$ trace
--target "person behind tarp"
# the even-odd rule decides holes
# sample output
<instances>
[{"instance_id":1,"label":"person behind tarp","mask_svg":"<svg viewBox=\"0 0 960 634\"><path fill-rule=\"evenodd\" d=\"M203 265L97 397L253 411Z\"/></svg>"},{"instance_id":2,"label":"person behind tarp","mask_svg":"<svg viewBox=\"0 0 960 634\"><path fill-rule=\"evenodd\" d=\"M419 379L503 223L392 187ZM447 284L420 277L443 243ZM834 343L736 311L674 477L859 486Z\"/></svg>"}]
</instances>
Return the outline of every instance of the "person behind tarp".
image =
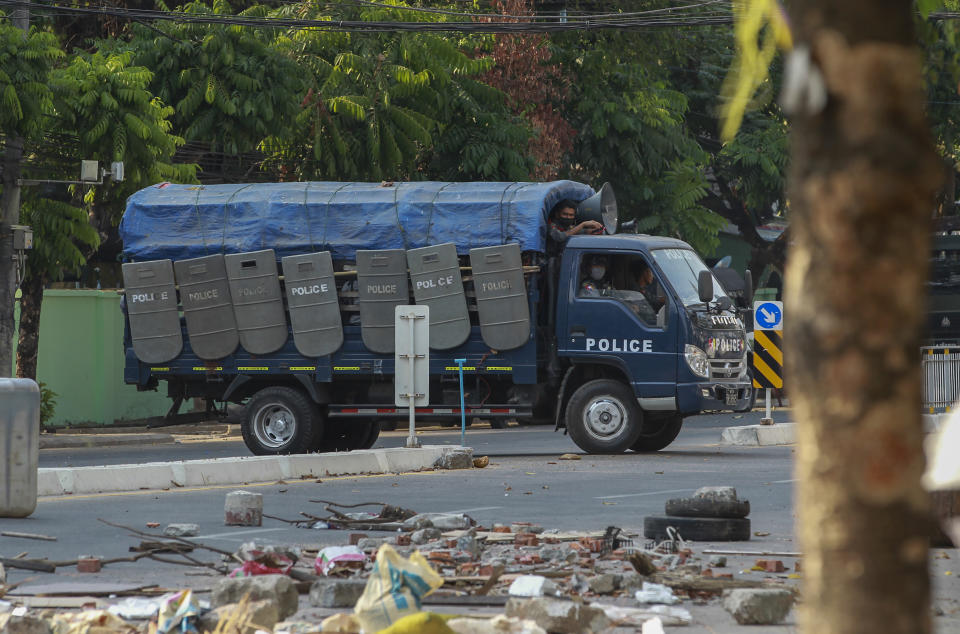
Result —
<instances>
[{"instance_id":1,"label":"person behind tarp","mask_svg":"<svg viewBox=\"0 0 960 634\"><path fill-rule=\"evenodd\" d=\"M548 230L548 237L554 242L560 245L564 244L569 236L579 234L589 234L602 232L604 228L603 224L594 220L586 220L576 224L576 210L578 202L568 199L563 199L554 206L549 215Z\"/></svg>"},{"instance_id":2,"label":"person behind tarp","mask_svg":"<svg viewBox=\"0 0 960 634\"><path fill-rule=\"evenodd\" d=\"M586 274L580 285L579 296L584 297L598 297L612 294L611 293L613 286L607 275L607 266L608 262L606 256L599 255L595 255L590 257L588 266L586 268Z\"/></svg>"}]
</instances>

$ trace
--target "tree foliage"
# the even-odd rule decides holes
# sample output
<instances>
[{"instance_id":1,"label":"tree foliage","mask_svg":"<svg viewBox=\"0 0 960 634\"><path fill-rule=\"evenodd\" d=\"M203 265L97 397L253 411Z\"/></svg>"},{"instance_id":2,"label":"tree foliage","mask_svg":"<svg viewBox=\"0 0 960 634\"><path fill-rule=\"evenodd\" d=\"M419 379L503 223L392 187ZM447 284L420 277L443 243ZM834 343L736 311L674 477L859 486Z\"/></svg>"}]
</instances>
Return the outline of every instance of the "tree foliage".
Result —
<instances>
[{"instance_id":1,"label":"tree foliage","mask_svg":"<svg viewBox=\"0 0 960 634\"><path fill-rule=\"evenodd\" d=\"M234 156L255 149L267 136L287 134L298 110L298 105L303 93L302 72L293 61L273 44L276 34L271 29L252 29L228 24L165 22L156 26L134 24L130 42L121 47L134 53L133 64L149 68L154 74L150 90L164 103L173 107L173 131L187 140L207 143L212 150ZM234 14L226 0L214 0L212 6L202 2L191 2L180 9L183 13L226 17ZM241 16L264 16L269 9L262 5L256 5L241 12Z\"/></svg>"},{"instance_id":2,"label":"tree foliage","mask_svg":"<svg viewBox=\"0 0 960 634\"><path fill-rule=\"evenodd\" d=\"M468 55L471 45L453 37L428 33L350 34L321 31L293 31L277 42L303 70L309 87L296 120L296 132L288 137L271 137L264 147L274 154L283 171L304 178L347 180L446 178L453 180L519 178L527 165L521 150L527 134L511 120L503 94L478 80L477 76L490 69L494 61L489 57ZM410 16L399 8L376 6L358 8L347 5L305 8L295 5L280 10L279 16L296 11L301 17L350 19L374 21L403 20Z\"/></svg>"},{"instance_id":3,"label":"tree foliage","mask_svg":"<svg viewBox=\"0 0 960 634\"><path fill-rule=\"evenodd\" d=\"M569 90L568 82L559 65L554 62L549 40L545 35L535 34L516 35L500 34L493 39L491 56L496 65L483 75L483 81L507 93L511 110L526 120L533 133L528 143L528 154L536 163L530 178L534 180L550 180L556 178L563 166L566 155L572 148L575 131L561 113ZM493 9L502 14L495 19L505 22L519 21L521 16L533 16L531 0L494 0Z\"/></svg>"},{"instance_id":4,"label":"tree foliage","mask_svg":"<svg viewBox=\"0 0 960 634\"><path fill-rule=\"evenodd\" d=\"M19 135L25 137L42 133L53 109L52 95L47 83L48 72L64 54L53 35L33 28L27 36L19 29L13 26L0 13L0 133L9 136Z\"/></svg>"}]
</instances>

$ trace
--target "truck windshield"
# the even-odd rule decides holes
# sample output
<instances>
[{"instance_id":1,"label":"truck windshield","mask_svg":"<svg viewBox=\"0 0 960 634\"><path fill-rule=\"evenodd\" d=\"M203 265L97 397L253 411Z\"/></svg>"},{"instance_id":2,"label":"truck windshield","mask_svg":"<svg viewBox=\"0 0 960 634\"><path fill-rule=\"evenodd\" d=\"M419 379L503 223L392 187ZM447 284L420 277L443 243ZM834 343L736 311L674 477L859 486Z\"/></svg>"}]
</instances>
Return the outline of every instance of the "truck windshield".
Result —
<instances>
[{"instance_id":1,"label":"truck windshield","mask_svg":"<svg viewBox=\"0 0 960 634\"><path fill-rule=\"evenodd\" d=\"M666 248L652 250L654 259L677 293L685 307L700 303L698 291L698 277L701 270L709 270L697 254L693 250L676 248ZM725 295L722 286L714 276L713 279L714 302Z\"/></svg>"}]
</instances>

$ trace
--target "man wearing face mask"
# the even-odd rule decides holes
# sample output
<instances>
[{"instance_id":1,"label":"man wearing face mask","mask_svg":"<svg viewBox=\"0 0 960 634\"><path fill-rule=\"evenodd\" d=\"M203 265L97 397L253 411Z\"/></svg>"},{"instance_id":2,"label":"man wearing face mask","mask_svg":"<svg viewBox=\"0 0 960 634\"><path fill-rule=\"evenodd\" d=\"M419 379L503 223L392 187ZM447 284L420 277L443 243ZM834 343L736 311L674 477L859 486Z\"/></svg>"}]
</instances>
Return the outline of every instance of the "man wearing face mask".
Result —
<instances>
[{"instance_id":1,"label":"man wearing face mask","mask_svg":"<svg viewBox=\"0 0 960 634\"><path fill-rule=\"evenodd\" d=\"M550 214L548 233L550 238L559 243L564 243L569 236L583 233L588 234L603 231L603 225L599 222L590 219L576 224L576 211L577 203L565 198L555 205Z\"/></svg>"},{"instance_id":2,"label":"man wearing face mask","mask_svg":"<svg viewBox=\"0 0 960 634\"><path fill-rule=\"evenodd\" d=\"M583 297L597 297L610 295L613 287L607 275L607 257L596 255L591 258L589 264L586 268L586 275L580 286L579 295Z\"/></svg>"}]
</instances>

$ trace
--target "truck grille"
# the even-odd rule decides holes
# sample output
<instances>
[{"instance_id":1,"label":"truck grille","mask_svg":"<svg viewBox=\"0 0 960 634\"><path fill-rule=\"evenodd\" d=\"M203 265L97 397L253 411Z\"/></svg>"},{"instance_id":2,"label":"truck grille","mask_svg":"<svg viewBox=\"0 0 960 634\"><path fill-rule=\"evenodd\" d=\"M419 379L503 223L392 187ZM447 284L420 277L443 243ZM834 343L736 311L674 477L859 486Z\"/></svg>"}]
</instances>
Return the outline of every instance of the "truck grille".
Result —
<instances>
[{"instance_id":1,"label":"truck grille","mask_svg":"<svg viewBox=\"0 0 960 634\"><path fill-rule=\"evenodd\" d=\"M712 359L709 361L710 367L710 379L716 381L735 381L743 371L744 367L744 358L738 359Z\"/></svg>"}]
</instances>

